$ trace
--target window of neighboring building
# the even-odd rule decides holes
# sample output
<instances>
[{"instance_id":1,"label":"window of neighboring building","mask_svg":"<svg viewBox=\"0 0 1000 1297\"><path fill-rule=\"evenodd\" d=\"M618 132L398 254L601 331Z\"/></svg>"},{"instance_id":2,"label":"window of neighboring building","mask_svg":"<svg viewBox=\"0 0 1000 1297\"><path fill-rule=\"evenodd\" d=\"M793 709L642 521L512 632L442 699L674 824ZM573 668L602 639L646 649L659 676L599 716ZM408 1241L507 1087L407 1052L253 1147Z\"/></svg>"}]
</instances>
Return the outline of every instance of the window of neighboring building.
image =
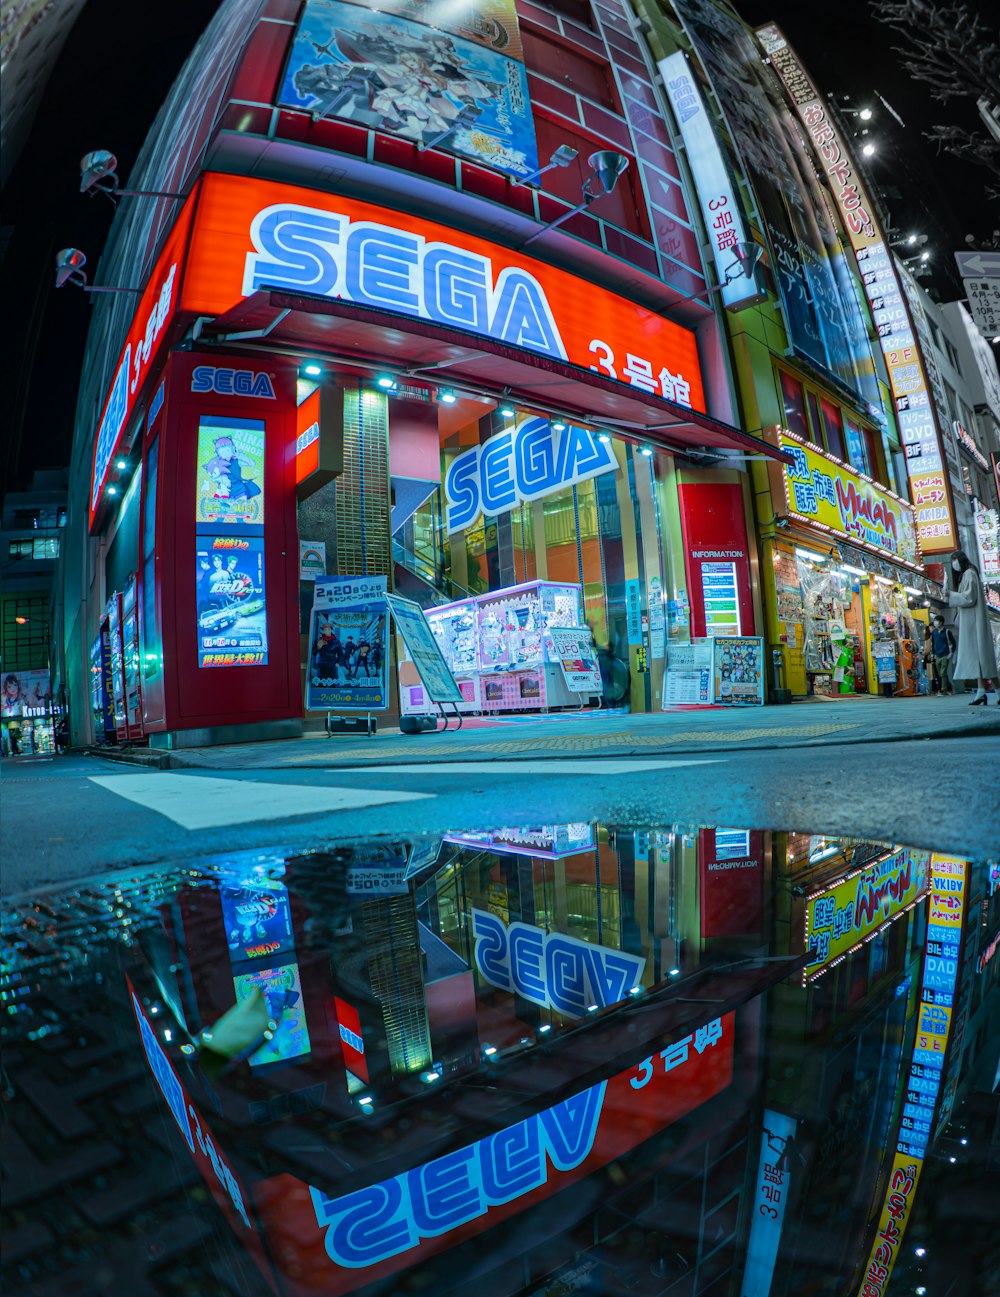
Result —
<instances>
[{"instance_id":1,"label":"window of neighboring building","mask_svg":"<svg viewBox=\"0 0 1000 1297\"><path fill-rule=\"evenodd\" d=\"M927 323L929 327L935 348L936 347L940 350L941 342L939 331L934 322L927 316Z\"/></svg>"},{"instance_id":2,"label":"window of neighboring building","mask_svg":"<svg viewBox=\"0 0 1000 1297\"><path fill-rule=\"evenodd\" d=\"M846 417L844 421L844 430L847 448L847 458L852 466L872 476L864 435L859 424Z\"/></svg>"},{"instance_id":3,"label":"window of neighboring building","mask_svg":"<svg viewBox=\"0 0 1000 1297\"><path fill-rule=\"evenodd\" d=\"M805 409L805 399L803 385L781 370L780 380L782 399L785 412L785 424L790 431L803 438L811 440Z\"/></svg>"},{"instance_id":4,"label":"window of neighboring building","mask_svg":"<svg viewBox=\"0 0 1000 1297\"><path fill-rule=\"evenodd\" d=\"M60 550L60 542L58 536L49 538L36 538L13 540L9 542L9 558L16 560L45 560L58 558Z\"/></svg>"},{"instance_id":5,"label":"window of neighboring building","mask_svg":"<svg viewBox=\"0 0 1000 1297\"><path fill-rule=\"evenodd\" d=\"M826 450L831 454L842 460L847 458L845 450L840 411L837 406L826 400L821 400L821 406Z\"/></svg>"}]
</instances>

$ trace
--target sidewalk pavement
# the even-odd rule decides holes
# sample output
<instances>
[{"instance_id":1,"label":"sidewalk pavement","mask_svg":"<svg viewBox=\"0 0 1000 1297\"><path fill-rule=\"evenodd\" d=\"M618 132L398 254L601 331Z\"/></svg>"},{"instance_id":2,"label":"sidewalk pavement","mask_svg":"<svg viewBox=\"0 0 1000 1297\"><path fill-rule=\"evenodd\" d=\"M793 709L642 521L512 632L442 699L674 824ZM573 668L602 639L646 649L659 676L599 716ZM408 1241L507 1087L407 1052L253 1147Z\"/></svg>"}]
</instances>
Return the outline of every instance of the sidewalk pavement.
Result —
<instances>
[{"instance_id":1,"label":"sidewalk pavement","mask_svg":"<svg viewBox=\"0 0 1000 1297\"><path fill-rule=\"evenodd\" d=\"M559 713L544 716L490 718L458 731L404 735L396 728L384 729L373 737L309 734L300 738L166 751L139 749L135 752L95 749L101 755L165 769L241 770L310 768L329 769L365 769L388 765L444 764L484 759L513 760L553 756L655 756L755 749L770 750L830 744L877 743L952 737L1000 736L1000 708L993 693L987 706L969 707L970 694L947 697L875 698L867 696L758 708L703 708L635 715L611 712Z\"/></svg>"}]
</instances>

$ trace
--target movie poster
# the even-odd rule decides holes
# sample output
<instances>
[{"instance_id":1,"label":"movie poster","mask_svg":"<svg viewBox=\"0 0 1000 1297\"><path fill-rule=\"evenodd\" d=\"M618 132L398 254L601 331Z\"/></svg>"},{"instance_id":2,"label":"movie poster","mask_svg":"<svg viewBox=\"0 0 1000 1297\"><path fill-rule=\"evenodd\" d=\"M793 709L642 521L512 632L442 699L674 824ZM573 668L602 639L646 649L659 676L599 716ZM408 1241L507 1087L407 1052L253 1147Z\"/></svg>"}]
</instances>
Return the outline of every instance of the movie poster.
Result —
<instances>
[{"instance_id":1,"label":"movie poster","mask_svg":"<svg viewBox=\"0 0 1000 1297\"><path fill-rule=\"evenodd\" d=\"M196 591L199 667L266 665L268 658L264 572L263 539L250 535L198 536L196 567Z\"/></svg>"},{"instance_id":2,"label":"movie poster","mask_svg":"<svg viewBox=\"0 0 1000 1297\"><path fill-rule=\"evenodd\" d=\"M196 520L198 530L224 531L234 528L255 534L263 532L264 508L264 465L265 425L263 421L205 415L200 418L198 436Z\"/></svg>"},{"instance_id":3,"label":"movie poster","mask_svg":"<svg viewBox=\"0 0 1000 1297\"><path fill-rule=\"evenodd\" d=\"M528 175L539 168L526 72L520 54L516 14L501 5L492 21L470 21L470 6L405 4L405 16L337 0L308 0L293 43L279 103L310 112L315 121L328 115L450 152L512 175ZM494 45L505 48L515 58L498 52Z\"/></svg>"},{"instance_id":4,"label":"movie poster","mask_svg":"<svg viewBox=\"0 0 1000 1297\"><path fill-rule=\"evenodd\" d=\"M308 667L306 677L306 710L384 710L388 705L388 627L387 582L384 576L358 577L347 576L317 580L310 626Z\"/></svg>"}]
</instances>

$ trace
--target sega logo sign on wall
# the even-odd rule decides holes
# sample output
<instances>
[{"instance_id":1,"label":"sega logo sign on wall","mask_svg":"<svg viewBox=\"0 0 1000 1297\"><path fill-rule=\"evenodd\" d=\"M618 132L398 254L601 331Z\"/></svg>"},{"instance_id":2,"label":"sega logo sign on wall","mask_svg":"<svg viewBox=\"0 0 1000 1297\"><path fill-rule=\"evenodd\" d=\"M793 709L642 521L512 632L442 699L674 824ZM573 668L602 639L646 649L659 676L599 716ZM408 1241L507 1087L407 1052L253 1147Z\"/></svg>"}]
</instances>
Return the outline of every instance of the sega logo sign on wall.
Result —
<instances>
[{"instance_id":1,"label":"sega logo sign on wall","mask_svg":"<svg viewBox=\"0 0 1000 1297\"><path fill-rule=\"evenodd\" d=\"M470 526L481 513L496 515L508 512L522 503L540 499L551 493L617 469L618 465L611 443L603 442L587 429L566 426L559 434L544 418L534 417L522 421L515 429L493 436L483 445L470 448L451 462L445 480L448 533Z\"/></svg>"},{"instance_id":2,"label":"sega logo sign on wall","mask_svg":"<svg viewBox=\"0 0 1000 1297\"><path fill-rule=\"evenodd\" d=\"M472 908L473 934L476 940L474 959L479 975L491 985L570 1017L581 1017L591 1006L604 1007L624 1001L633 987L640 986L646 959L519 922L507 926L494 914Z\"/></svg>"},{"instance_id":3,"label":"sega logo sign on wall","mask_svg":"<svg viewBox=\"0 0 1000 1297\"><path fill-rule=\"evenodd\" d=\"M236 395L276 399L271 377L267 373L207 366L197 366L192 373L191 391L195 393L205 393L212 392L224 395Z\"/></svg>"}]
</instances>

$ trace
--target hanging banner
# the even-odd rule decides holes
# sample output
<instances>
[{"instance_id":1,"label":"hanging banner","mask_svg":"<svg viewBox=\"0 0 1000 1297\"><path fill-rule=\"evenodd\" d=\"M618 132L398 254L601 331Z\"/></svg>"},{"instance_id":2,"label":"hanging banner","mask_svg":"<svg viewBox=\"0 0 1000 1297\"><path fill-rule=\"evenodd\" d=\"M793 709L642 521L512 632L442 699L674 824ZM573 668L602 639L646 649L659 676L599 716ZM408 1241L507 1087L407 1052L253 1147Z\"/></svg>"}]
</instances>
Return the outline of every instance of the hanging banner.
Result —
<instances>
[{"instance_id":1,"label":"hanging banner","mask_svg":"<svg viewBox=\"0 0 1000 1297\"><path fill-rule=\"evenodd\" d=\"M429 700L436 703L463 704L463 697L423 611L418 604L395 595L387 595L386 600L397 630L418 673Z\"/></svg>"},{"instance_id":2,"label":"hanging banner","mask_svg":"<svg viewBox=\"0 0 1000 1297\"><path fill-rule=\"evenodd\" d=\"M981 576L985 582L1000 583L1000 516L997 511L977 501L974 505L974 524L979 555Z\"/></svg>"},{"instance_id":3,"label":"hanging banner","mask_svg":"<svg viewBox=\"0 0 1000 1297\"><path fill-rule=\"evenodd\" d=\"M309 638L309 654L306 673L306 710L348 710L371 711L384 710L388 705L388 628L387 583L385 576L324 577L316 583Z\"/></svg>"},{"instance_id":4,"label":"hanging banner","mask_svg":"<svg viewBox=\"0 0 1000 1297\"><path fill-rule=\"evenodd\" d=\"M920 565L915 514L911 505L813 444L803 441L785 429L778 434L778 445L794 458L784 466L784 485L786 504L789 514L874 551L915 567Z\"/></svg>"},{"instance_id":5,"label":"hanging banner","mask_svg":"<svg viewBox=\"0 0 1000 1297\"><path fill-rule=\"evenodd\" d=\"M753 1202L746 1262L740 1297L766 1297L770 1292L788 1195L791 1169L790 1147L798 1125L796 1119L774 1110L765 1109L756 1186Z\"/></svg>"},{"instance_id":6,"label":"hanging banner","mask_svg":"<svg viewBox=\"0 0 1000 1297\"><path fill-rule=\"evenodd\" d=\"M747 225L738 191L726 166L711 117L707 110L687 55L681 50L658 62L658 67L679 129L684 142L704 225L709 237L718 283L725 285L721 290L722 301L727 308L741 308L762 299L755 280L744 276L734 249L747 241ZM734 283L726 282L731 275Z\"/></svg>"},{"instance_id":7,"label":"hanging banner","mask_svg":"<svg viewBox=\"0 0 1000 1297\"><path fill-rule=\"evenodd\" d=\"M957 542L943 457L941 434L935 416L924 357L932 354L917 332L923 316L917 300L908 300L908 276L897 272L896 263L874 216L874 209L836 126L829 118L825 104L777 26L769 23L755 32L793 102L840 214L857 258L865 293L872 309L896 407L901 437L905 446L911 497L915 506L920 549L925 556L954 550Z\"/></svg>"},{"instance_id":8,"label":"hanging banner","mask_svg":"<svg viewBox=\"0 0 1000 1297\"><path fill-rule=\"evenodd\" d=\"M539 170L527 74L521 56L518 22L513 4L502 5L502 31L483 20L467 23L474 10L468 5L397 5L378 9L338 0L308 0L297 29L279 98L281 105L310 113L313 119L334 117L437 149L445 149L478 164L521 177Z\"/></svg>"},{"instance_id":9,"label":"hanging banner","mask_svg":"<svg viewBox=\"0 0 1000 1297\"><path fill-rule=\"evenodd\" d=\"M717 704L738 705L764 705L763 637L732 636L712 639L713 702Z\"/></svg>"},{"instance_id":10,"label":"hanging banner","mask_svg":"<svg viewBox=\"0 0 1000 1297\"><path fill-rule=\"evenodd\" d=\"M547 633L554 655L558 661L568 690L572 693L589 695L602 693L601 675L592 633L588 627L551 627Z\"/></svg>"}]
</instances>

